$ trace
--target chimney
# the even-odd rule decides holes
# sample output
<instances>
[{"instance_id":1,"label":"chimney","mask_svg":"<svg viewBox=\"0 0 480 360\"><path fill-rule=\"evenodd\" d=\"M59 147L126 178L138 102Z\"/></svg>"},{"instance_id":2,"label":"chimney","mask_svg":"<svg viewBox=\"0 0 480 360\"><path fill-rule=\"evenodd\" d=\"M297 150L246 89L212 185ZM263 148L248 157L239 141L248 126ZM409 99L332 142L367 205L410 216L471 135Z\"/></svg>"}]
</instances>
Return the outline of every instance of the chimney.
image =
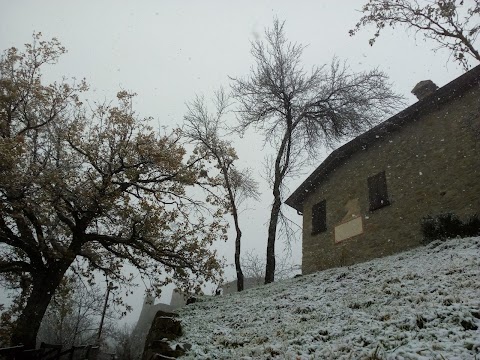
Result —
<instances>
[{"instance_id":1,"label":"chimney","mask_svg":"<svg viewBox=\"0 0 480 360\"><path fill-rule=\"evenodd\" d=\"M420 81L413 89L411 92L412 93L420 100L434 93L438 88L438 86L430 80L423 80L425 81Z\"/></svg>"}]
</instances>

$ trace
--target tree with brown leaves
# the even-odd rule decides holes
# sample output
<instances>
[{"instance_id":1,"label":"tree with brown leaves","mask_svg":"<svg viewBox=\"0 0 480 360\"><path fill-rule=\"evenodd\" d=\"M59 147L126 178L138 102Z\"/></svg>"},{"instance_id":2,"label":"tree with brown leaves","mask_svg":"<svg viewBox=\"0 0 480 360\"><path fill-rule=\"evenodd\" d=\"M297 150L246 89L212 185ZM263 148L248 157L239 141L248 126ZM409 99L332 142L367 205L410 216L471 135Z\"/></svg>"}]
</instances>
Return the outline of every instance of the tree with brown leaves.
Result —
<instances>
[{"instance_id":1,"label":"tree with brown leaves","mask_svg":"<svg viewBox=\"0 0 480 360\"><path fill-rule=\"evenodd\" d=\"M181 288L198 289L204 281L216 280L221 268L210 246L214 240L224 238L224 228L216 211L203 200L195 200L188 189L196 184L203 166L201 159L184 160L185 150L179 143L179 134L160 135L148 125L149 119L140 119L132 109L133 94L123 91L118 93L118 104L101 104L85 106L79 98L87 88L84 81L71 84L65 81L44 85L40 70L47 64L55 63L65 50L56 39L45 41L36 33L33 44L26 45L24 53L13 47L6 51L0 61L0 276L9 286L21 289L20 298L24 300L12 328L11 343L34 347L37 333L43 316L54 293L69 269L93 281L97 271L116 283L127 284L133 276L122 269L127 264L133 266L157 288L173 281Z\"/></svg>"}]
</instances>

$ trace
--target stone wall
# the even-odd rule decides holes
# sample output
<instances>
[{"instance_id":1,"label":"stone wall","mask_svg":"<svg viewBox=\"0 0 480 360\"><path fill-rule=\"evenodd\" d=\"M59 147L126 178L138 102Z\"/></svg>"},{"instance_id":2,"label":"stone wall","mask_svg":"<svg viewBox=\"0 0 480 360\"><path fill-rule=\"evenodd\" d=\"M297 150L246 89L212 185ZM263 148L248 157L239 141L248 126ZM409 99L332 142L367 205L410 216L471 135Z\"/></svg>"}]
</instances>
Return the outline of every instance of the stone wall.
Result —
<instances>
[{"instance_id":1,"label":"stone wall","mask_svg":"<svg viewBox=\"0 0 480 360\"><path fill-rule=\"evenodd\" d=\"M136 325L132 333L133 337L133 341L135 345L133 351L134 358L139 358L141 356L146 339L155 317L158 311L161 311L171 313L177 309L185 305L186 301L186 296L181 293L175 288L172 293L170 304L159 303L155 304L155 299L152 295L147 295L144 300L143 307Z\"/></svg>"},{"instance_id":2,"label":"stone wall","mask_svg":"<svg viewBox=\"0 0 480 360\"><path fill-rule=\"evenodd\" d=\"M422 238L420 223L423 216L452 212L463 218L480 212L480 143L479 90L475 88L440 108L420 116L418 120L404 125L401 129L380 138L363 150L357 152L335 169L305 201L303 206L303 258L302 271L306 274L332 267L348 265L405 250L420 245ZM367 178L385 170L390 205L370 212ZM327 231L312 236L312 206L326 199L326 211ZM352 233L360 234L335 243L335 227L346 220L358 218Z\"/></svg>"},{"instance_id":3,"label":"stone wall","mask_svg":"<svg viewBox=\"0 0 480 360\"><path fill-rule=\"evenodd\" d=\"M182 335L182 329L180 321L178 319L178 314L159 310L156 314L154 318L146 339L143 353L142 360L152 360L173 359L182 356L190 347L190 345L177 343L178 342L173 341Z\"/></svg>"}]
</instances>

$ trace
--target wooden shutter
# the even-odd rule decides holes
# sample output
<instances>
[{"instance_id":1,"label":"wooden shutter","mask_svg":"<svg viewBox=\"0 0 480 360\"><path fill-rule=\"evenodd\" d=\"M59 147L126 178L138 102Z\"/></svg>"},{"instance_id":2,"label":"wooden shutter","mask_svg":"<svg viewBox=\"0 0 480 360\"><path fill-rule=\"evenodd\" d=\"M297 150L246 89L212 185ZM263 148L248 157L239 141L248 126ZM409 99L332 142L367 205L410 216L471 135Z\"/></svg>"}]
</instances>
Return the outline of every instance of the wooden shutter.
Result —
<instances>
[{"instance_id":1,"label":"wooden shutter","mask_svg":"<svg viewBox=\"0 0 480 360\"><path fill-rule=\"evenodd\" d=\"M388 205L390 204L388 197L387 185L386 181L385 170L373 176L368 178L369 199L370 211L373 211Z\"/></svg>"},{"instance_id":2,"label":"wooden shutter","mask_svg":"<svg viewBox=\"0 0 480 360\"><path fill-rule=\"evenodd\" d=\"M327 230L326 223L326 200L324 200L312 206L312 235L314 235L323 232Z\"/></svg>"}]
</instances>

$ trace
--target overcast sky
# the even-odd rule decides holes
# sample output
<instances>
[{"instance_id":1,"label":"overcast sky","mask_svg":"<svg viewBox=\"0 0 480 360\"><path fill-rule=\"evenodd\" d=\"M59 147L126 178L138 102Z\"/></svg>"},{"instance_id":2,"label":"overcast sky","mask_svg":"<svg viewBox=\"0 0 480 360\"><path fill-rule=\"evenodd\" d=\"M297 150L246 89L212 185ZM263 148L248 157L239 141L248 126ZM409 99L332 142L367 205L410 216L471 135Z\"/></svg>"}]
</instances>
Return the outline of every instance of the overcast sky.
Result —
<instances>
[{"instance_id":1,"label":"overcast sky","mask_svg":"<svg viewBox=\"0 0 480 360\"><path fill-rule=\"evenodd\" d=\"M333 55L346 61L354 71L363 71L378 67L389 75L395 91L405 96L410 105L416 100L409 92L419 80L431 79L440 87L462 74L461 68L449 61L449 54L444 51L432 52L435 45L400 29L396 31L386 30L372 48L367 42L373 31L364 31L352 38L347 33L361 16L358 10L365 1L342 0L293 1L289 0L255 1L198 1L161 0L151 1L88 0L80 1L58 0L0 0L0 50L30 42L33 31L41 31L46 39L56 36L68 50L59 63L49 70L48 77L55 80L62 76L84 78L91 84L90 100L113 99L119 89L131 90L138 93L134 108L143 116L153 116L156 126L174 127L180 125L186 110L185 103L200 93L208 97L220 86L229 87L228 76L238 77L248 74L252 61L250 54L250 41L262 35L265 27L271 26L274 16L286 21L285 30L290 40L307 45L303 56L305 69L331 62ZM262 177L262 159L268 149L262 148L261 138L249 132L245 138L235 141L240 158L239 165L254 167L262 192L262 200L258 203L249 203L240 220L243 227L243 250L253 249L264 256L266 245L269 205L272 200L271 192ZM220 246L221 252L233 264L233 238ZM291 192L304 180L313 167L288 184ZM301 243L299 239L292 247L293 255L298 264L301 260ZM134 305L140 304L144 289L138 289L135 301L129 301ZM320 161L329 153L319 149ZM301 218L292 211L291 216L300 223ZM227 273L231 279L235 275L231 267ZM138 307L131 318L138 317Z\"/></svg>"}]
</instances>

